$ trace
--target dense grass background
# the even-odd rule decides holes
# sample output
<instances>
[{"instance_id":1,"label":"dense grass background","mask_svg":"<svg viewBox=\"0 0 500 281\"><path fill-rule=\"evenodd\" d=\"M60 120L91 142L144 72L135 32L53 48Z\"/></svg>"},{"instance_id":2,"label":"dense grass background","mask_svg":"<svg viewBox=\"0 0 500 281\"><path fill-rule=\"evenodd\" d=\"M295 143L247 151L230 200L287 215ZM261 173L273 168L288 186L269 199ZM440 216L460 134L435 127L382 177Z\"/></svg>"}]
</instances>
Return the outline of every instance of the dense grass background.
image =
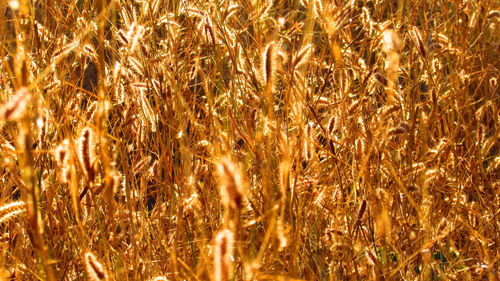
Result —
<instances>
[{"instance_id":1,"label":"dense grass background","mask_svg":"<svg viewBox=\"0 0 500 281\"><path fill-rule=\"evenodd\" d=\"M0 2L0 229L1 233L0 280L453 280L499 280L500 206L498 127L500 118L498 103L500 6L497 0L333 1L305 0L243 1L24 0Z\"/></svg>"}]
</instances>

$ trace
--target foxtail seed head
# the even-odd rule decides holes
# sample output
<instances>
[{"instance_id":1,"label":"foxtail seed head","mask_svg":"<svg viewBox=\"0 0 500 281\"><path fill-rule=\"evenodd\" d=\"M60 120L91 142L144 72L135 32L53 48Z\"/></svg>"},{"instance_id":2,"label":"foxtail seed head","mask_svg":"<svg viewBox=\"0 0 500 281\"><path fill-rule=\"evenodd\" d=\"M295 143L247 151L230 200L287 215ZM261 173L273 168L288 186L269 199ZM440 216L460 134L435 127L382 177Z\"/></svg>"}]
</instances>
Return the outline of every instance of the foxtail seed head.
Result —
<instances>
[{"instance_id":1,"label":"foxtail seed head","mask_svg":"<svg viewBox=\"0 0 500 281\"><path fill-rule=\"evenodd\" d=\"M85 268L88 275L89 280L92 281L97 281L108 280L108 278L105 267L100 263L92 253L88 252L84 254L85 262Z\"/></svg>"},{"instance_id":2,"label":"foxtail seed head","mask_svg":"<svg viewBox=\"0 0 500 281\"><path fill-rule=\"evenodd\" d=\"M79 158L82 168L87 179L91 182L93 181L95 175L94 166L93 167L95 157L94 152L93 133L92 129L87 127L83 129L79 140L78 153Z\"/></svg>"},{"instance_id":3,"label":"foxtail seed head","mask_svg":"<svg viewBox=\"0 0 500 281\"><path fill-rule=\"evenodd\" d=\"M219 162L217 166L220 178L221 178L221 192L223 197L224 205L228 207L229 206L233 208L241 208L243 203L243 182L240 170L227 158Z\"/></svg>"},{"instance_id":4,"label":"foxtail seed head","mask_svg":"<svg viewBox=\"0 0 500 281\"><path fill-rule=\"evenodd\" d=\"M233 245L233 233L229 229L225 229L218 233L215 242L214 270L215 276L215 281L225 281L229 280L232 274L232 262L231 258Z\"/></svg>"}]
</instances>

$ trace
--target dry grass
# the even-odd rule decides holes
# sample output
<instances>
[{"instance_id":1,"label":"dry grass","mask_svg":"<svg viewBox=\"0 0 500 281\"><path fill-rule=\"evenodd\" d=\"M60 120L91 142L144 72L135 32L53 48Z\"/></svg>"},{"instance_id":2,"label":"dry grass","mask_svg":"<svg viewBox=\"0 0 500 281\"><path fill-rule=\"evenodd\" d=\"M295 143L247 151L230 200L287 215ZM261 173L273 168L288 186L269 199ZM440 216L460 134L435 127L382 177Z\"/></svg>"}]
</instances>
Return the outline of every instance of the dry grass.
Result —
<instances>
[{"instance_id":1,"label":"dry grass","mask_svg":"<svg viewBox=\"0 0 500 281\"><path fill-rule=\"evenodd\" d=\"M1 231L0 280L474 280L500 280L500 231L499 80L500 5L496 0L336 1L305 0L261 1L164 1L115 0L85 1L0 1L0 227Z\"/></svg>"}]
</instances>

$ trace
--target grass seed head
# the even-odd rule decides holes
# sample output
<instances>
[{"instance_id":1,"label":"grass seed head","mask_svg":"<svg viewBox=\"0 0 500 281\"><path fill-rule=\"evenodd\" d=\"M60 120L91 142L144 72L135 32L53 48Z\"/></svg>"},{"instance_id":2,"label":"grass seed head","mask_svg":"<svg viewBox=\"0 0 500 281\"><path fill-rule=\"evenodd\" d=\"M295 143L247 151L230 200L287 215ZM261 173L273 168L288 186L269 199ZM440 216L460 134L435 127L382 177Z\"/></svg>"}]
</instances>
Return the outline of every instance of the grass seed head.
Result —
<instances>
[{"instance_id":1,"label":"grass seed head","mask_svg":"<svg viewBox=\"0 0 500 281\"><path fill-rule=\"evenodd\" d=\"M215 281L227 281L231 279L232 273L232 263L233 239L233 234L230 230L226 229L219 232L216 237L215 242L214 269L214 273Z\"/></svg>"},{"instance_id":2,"label":"grass seed head","mask_svg":"<svg viewBox=\"0 0 500 281\"><path fill-rule=\"evenodd\" d=\"M270 42L266 47L263 53L262 54L262 70L264 82L264 85L266 85L266 87L271 87L274 83L275 74L276 68L276 49L275 42Z\"/></svg>"},{"instance_id":3,"label":"grass seed head","mask_svg":"<svg viewBox=\"0 0 500 281\"><path fill-rule=\"evenodd\" d=\"M223 198L224 205L228 207L240 209L243 205L244 193L244 184L240 170L232 161L227 158L223 158L217 165L218 172L221 179L221 191Z\"/></svg>"},{"instance_id":4,"label":"grass seed head","mask_svg":"<svg viewBox=\"0 0 500 281\"><path fill-rule=\"evenodd\" d=\"M26 205L24 201L17 201L1 206L0 209L0 224L19 214L23 213L26 209Z\"/></svg>"},{"instance_id":5,"label":"grass seed head","mask_svg":"<svg viewBox=\"0 0 500 281\"><path fill-rule=\"evenodd\" d=\"M101 281L108 280L108 278L107 273L105 268L96 258L92 253L88 252L84 254L85 263L85 267L88 277L89 281Z\"/></svg>"},{"instance_id":6,"label":"grass seed head","mask_svg":"<svg viewBox=\"0 0 500 281\"><path fill-rule=\"evenodd\" d=\"M23 87L18 89L12 98L6 103L1 107L0 112L2 118L9 121L13 121L21 119L25 114L29 103L31 99L31 95L28 88Z\"/></svg>"},{"instance_id":7,"label":"grass seed head","mask_svg":"<svg viewBox=\"0 0 500 281\"><path fill-rule=\"evenodd\" d=\"M95 173L94 168L95 155L94 154L94 149L93 130L88 127L83 129L78 143L78 156L84 173L87 179L91 182L94 180Z\"/></svg>"}]
</instances>

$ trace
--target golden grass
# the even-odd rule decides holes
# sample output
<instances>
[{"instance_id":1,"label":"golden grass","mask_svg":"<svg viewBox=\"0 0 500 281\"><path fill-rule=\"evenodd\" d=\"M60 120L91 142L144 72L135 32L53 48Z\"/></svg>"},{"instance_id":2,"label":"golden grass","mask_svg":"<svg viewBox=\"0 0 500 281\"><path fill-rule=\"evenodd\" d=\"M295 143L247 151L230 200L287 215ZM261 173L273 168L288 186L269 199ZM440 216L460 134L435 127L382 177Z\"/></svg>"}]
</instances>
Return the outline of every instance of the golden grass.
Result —
<instances>
[{"instance_id":1,"label":"golden grass","mask_svg":"<svg viewBox=\"0 0 500 281\"><path fill-rule=\"evenodd\" d=\"M497 0L299 1L164 1L112 0L86 1L13 0L0 2L0 227L1 231L0 280L500 280L500 181L498 81L499 77L500 6Z\"/></svg>"}]
</instances>

